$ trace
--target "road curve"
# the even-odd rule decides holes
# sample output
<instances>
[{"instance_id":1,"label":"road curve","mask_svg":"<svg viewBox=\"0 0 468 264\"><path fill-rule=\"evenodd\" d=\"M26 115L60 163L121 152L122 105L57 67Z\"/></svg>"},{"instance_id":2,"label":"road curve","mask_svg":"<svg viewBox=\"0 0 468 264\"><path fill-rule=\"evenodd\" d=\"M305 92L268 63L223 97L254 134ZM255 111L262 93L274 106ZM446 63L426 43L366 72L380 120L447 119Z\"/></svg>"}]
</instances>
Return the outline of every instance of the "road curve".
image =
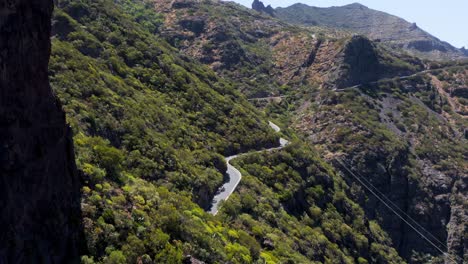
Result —
<instances>
[{"instance_id":1,"label":"road curve","mask_svg":"<svg viewBox=\"0 0 468 264\"><path fill-rule=\"evenodd\" d=\"M246 153L243 153L236 155L225 157L227 168L226 174L229 176L229 180L218 190L218 194L213 198L212 202L212 206L209 212L214 215L218 214L219 207L221 202L227 200L230 196L235 190L240 182L242 177L240 171L230 164L230 161L238 157L248 154L254 153L256 152L250 152ZM273 148L262 150L257 152L269 151L278 150L283 148L290 142L285 139L280 138L280 147ZM275 123L269 122L270 127L276 132L280 132L281 130Z\"/></svg>"},{"instance_id":2,"label":"road curve","mask_svg":"<svg viewBox=\"0 0 468 264\"><path fill-rule=\"evenodd\" d=\"M227 200L232 193L233 193L240 182L242 177L242 175L239 170L238 170L230 164L230 161L236 158L247 154L254 153L255 152L243 153L225 158L227 166L227 170L226 172L230 179L218 190L218 194L213 198L212 202L212 206L209 212L214 215L218 214L219 207L221 202ZM459 66L454 66L450 67L444 67L437 69L426 70L407 76L395 77L400 80L408 79L416 76L422 74L430 72L447 68L457 67ZM289 143L286 139L280 138L280 147L272 148L259 151L257 152L267 151L271 151L281 149L285 147ZM338 92L359 88L365 84L359 84L354 86L338 89L333 89L333 91ZM281 130L275 123L269 122L270 127L276 132L280 132ZM367 84L375 84L383 80L378 80ZM272 97L265 98L253 98L248 100L261 99L267 99ZM281 99L287 96L279 96Z\"/></svg>"}]
</instances>

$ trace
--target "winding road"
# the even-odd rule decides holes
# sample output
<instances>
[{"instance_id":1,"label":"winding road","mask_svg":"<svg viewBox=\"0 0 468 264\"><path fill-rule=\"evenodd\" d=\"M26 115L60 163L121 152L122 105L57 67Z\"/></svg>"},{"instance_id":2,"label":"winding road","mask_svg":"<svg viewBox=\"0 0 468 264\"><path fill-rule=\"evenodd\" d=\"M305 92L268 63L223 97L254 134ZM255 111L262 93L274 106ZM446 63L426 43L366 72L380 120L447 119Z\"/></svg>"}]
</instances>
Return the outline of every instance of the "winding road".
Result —
<instances>
[{"instance_id":1,"label":"winding road","mask_svg":"<svg viewBox=\"0 0 468 264\"><path fill-rule=\"evenodd\" d=\"M242 174L235 167L230 164L230 161L238 157L243 156L248 154L257 153L255 152L250 152L246 153L243 153L225 158L227 166L227 170L226 172L229 177L229 179L218 191L217 195L213 198L212 202L212 206L209 212L214 215L218 214L219 207L221 202L227 200L230 196L235 190L240 182L242 178ZM421 74L423 74L438 70L447 69L460 66L461 65L455 65L457 66L444 67L436 69L425 70L411 75L405 76L395 77L394 79L402 80L411 78ZM269 151L281 149L285 147L289 143L286 139L280 138L280 147L265 149L257 152ZM365 84L359 84L352 86L348 87L339 89L333 89L333 91L338 92L345 91L351 89L361 88ZM280 132L281 130L278 126L270 121L269 124L272 129L276 132ZM278 96L276 97L256 98L252 98L248 100L257 100L277 98L284 98L287 96ZM369 84L375 84L383 80L377 80L377 81L366 83ZM390 80L388 79L382 79L385 80Z\"/></svg>"},{"instance_id":2,"label":"winding road","mask_svg":"<svg viewBox=\"0 0 468 264\"><path fill-rule=\"evenodd\" d=\"M401 76L396 76L392 78L387 78L379 79L379 80L366 83L363 83L343 88L335 88L331 89L332 91L337 92L347 91L348 90L360 88L365 85L373 85L383 81L387 81L402 80L409 79L423 74L430 73L437 71L460 67L463 66L468 66L468 62L467 64L463 64L445 67L430 69L425 70L418 72L415 73L411 75ZM290 97L290 95L281 95L279 96L261 97L248 99L248 101L260 101L264 100L266 101L270 100L281 99ZM321 92L315 92L317 93L313 93L310 95L318 94Z\"/></svg>"},{"instance_id":3,"label":"winding road","mask_svg":"<svg viewBox=\"0 0 468 264\"><path fill-rule=\"evenodd\" d=\"M230 196L235 190L240 182L242 177L240 171L230 164L230 161L238 157L254 153L277 150L284 148L284 147L290 143L287 139L280 138L280 147L265 149L260 151L254 152L243 153L231 156L225 158L227 166L226 174L229 176L229 180L220 188L217 195L213 198L212 202L212 206L210 210L210 214L217 215L219 208L221 202L227 200ZM275 123L269 122L270 127L276 132L280 132L281 130Z\"/></svg>"},{"instance_id":4,"label":"winding road","mask_svg":"<svg viewBox=\"0 0 468 264\"><path fill-rule=\"evenodd\" d=\"M362 84L360 84L344 88L338 89L337 88L331 89L336 92L359 88L365 85L372 85L377 84L383 81L405 80L408 79L415 77L422 74L429 73L436 70L423 70L425 71L418 72L414 74L405 76L399 76L391 78L386 78L375 81L370 82ZM439 70L441 69L436 69Z\"/></svg>"}]
</instances>

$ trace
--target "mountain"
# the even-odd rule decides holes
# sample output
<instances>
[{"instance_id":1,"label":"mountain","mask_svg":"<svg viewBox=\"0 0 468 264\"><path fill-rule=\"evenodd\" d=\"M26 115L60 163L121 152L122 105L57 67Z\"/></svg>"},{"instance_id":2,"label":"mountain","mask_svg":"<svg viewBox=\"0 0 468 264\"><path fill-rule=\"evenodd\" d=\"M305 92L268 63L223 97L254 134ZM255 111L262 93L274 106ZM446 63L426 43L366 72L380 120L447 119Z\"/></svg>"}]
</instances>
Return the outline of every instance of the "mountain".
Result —
<instances>
[{"instance_id":1,"label":"mountain","mask_svg":"<svg viewBox=\"0 0 468 264\"><path fill-rule=\"evenodd\" d=\"M166 13L156 12L155 8L181 10L202 4L209 10L214 4L195 1L179 1L164 3L124 0L58 1L53 21L52 53L49 67L51 84L63 106L73 130L77 165L83 180L81 207L87 250L81 261L85 263L228 263L282 262L303 263L323 262L329 259L344 262L365 261L402 262L386 234L377 223L366 218L362 208L346 196L348 187L333 168L319 157L311 146L299 140L280 152L267 152L264 160L248 162L268 172L273 170L284 179L265 178L262 182L246 175L243 181L242 195L236 193L223 205L217 217L208 213L211 200L226 179L224 156L278 146L280 137L268 127L267 117L248 102L239 83L223 77L193 57L184 54L178 46L186 32L179 31L180 40L167 34L172 29L163 22L171 17ZM204 27L204 20L194 17L179 22L194 34ZM223 68L236 66L237 49L223 51Z\"/></svg>"},{"instance_id":2,"label":"mountain","mask_svg":"<svg viewBox=\"0 0 468 264\"><path fill-rule=\"evenodd\" d=\"M403 49L411 54L428 59L442 60L459 59L466 58L467 54L462 50L454 47L448 43L440 40L421 29L414 23L410 23L398 17L386 13L371 9L358 3L354 3L349 5L325 8L314 7L303 4L295 4L289 7L283 8L276 8L274 12L275 17L293 24L308 26L321 26L334 28L364 35L374 40L389 44L390 46Z\"/></svg>"},{"instance_id":3,"label":"mountain","mask_svg":"<svg viewBox=\"0 0 468 264\"><path fill-rule=\"evenodd\" d=\"M264 12L248 9L232 2L187 0L58 0L52 20L52 51L49 64L50 83L56 97L55 112L60 112L61 104L73 132L73 138L49 167L72 164L74 151L79 184L66 188L58 178L51 178L47 187L37 186L39 194L61 189L58 203L66 209L80 203L79 215L68 213L62 218L75 220L76 231L83 231L81 263L445 263L466 263L467 185L467 63L454 61L442 62L428 61L398 51L381 42L340 30L321 26L306 27L287 23ZM48 49L50 13L38 8L28 9L26 4L20 9L27 13L14 20L2 20L38 34L15 34L16 30L5 30L5 37L11 34L25 38L41 36L44 41L0 42L5 45L41 43ZM228 180L226 157L243 153L229 162L242 174L242 180L228 200L222 202L217 215L209 214L213 198ZM15 87L10 92L14 98L12 108L38 115L49 113L39 107L30 109L14 102L36 93ZM69 241L65 228L57 228L61 233L51 232L48 225L60 223L54 216L45 218L48 236L43 241L61 248L73 243L55 243L57 234L63 234L63 241ZM42 65L39 76L45 76L45 62L50 53L24 49L41 57L28 56L22 67ZM277 134L268 125L271 119L283 129ZM56 136L55 130L46 130L38 139ZM291 141L285 148L278 148L280 136ZM40 14L45 15L33 23L18 23ZM52 120L39 117L28 122L42 122L40 128ZM21 259L1 259L0 263L18 263ZM72 201L68 199L78 187L79 198ZM52 98L50 90L44 93L38 100ZM8 65L17 65L18 57L12 56ZM19 145L35 136L18 138ZM13 248L2 251L18 256ZM21 185L28 186L30 179L20 180ZM49 171L40 170L38 176L48 175ZM23 135L15 130L6 136ZM49 85L38 79L33 84ZM40 212L50 212L33 205ZM25 236L18 233L17 242ZM59 125L64 126L63 113Z\"/></svg>"},{"instance_id":4,"label":"mountain","mask_svg":"<svg viewBox=\"0 0 468 264\"><path fill-rule=\"evenodd\" d=\"M290 25L263 13L258 13L231 2L210 2L206 4L197 4L192 1L185 1L186 5L172 4L172 1L156 0L155 9L165 16L162 34L168 41L186 55L192 57L209 66L224 78L229 78L238 83L242 92L250 97L260 97L279 93L288 86L298 86L306 83L320 86L330 84L341 88L354 85L364 81L369 81L400 75L408 75L422 69L423 65L419 59L395 52L377 43L373 43L366 38L356 37L321 28L303 28ZM361 61L359 69L348 67L351 61ZM354 71L348 76L347 71Z\"/></svg>"},{"instance_id":5,"label":"mountain","mask_svg":"<svg viewBox=\"0 0 468 264\"><path fill-rule=\"evenodd\" d=\"M320 155L335 167L352 187L355 201L360 203L369 218L377 220L390 235L394 245L405 259L413 263L441 260L447 250L454 258L463 257L466 247L462 231L467 218L463 203L466 186L466 100L463 94L466 89L466 64L454 62L441 63L422 60L391 48L385 43L319 26L305 28L288 24L263 12L257 12L229 2L208 2L184 1L184 5L172 1L157 0L154 8L165 17L162 35L183 53L209 66L221 76L237 82L242 92L248 96L270 116L280 118L308 142L318 147ZM347 169L369 180L381 195L388 198L408 218L419 226L414 230L388 207L361 184ZM433 236L427 242L420 234ZM347 168L335 162L338 157ZM411 122L417 123L417 129L413 131ZM305 199L298 194L297 202ZM195 21L201 25L194 30ZM441 128L436 132L432 132L435 127ZM448 148L453 150L449 156Z\"/></svg>"},{"instance_id":6,"label":"mountain","mask_svg":"<svg viewBox=\"0 0 468 264\"><path fill-rule=\"evenodd\" d=\"M53 7L52 1L27 1L15 0L0 4L0 48L2 52L0 59L2 65L0 69L0 125L0 263L78 263L81 252L82 238L80 199L80 182L76 168L71 130L65 122L65 115L58 100L52 93L48 78L47 68L50 52L50 41L51 19Z\"/></svg>"}]
</instances>

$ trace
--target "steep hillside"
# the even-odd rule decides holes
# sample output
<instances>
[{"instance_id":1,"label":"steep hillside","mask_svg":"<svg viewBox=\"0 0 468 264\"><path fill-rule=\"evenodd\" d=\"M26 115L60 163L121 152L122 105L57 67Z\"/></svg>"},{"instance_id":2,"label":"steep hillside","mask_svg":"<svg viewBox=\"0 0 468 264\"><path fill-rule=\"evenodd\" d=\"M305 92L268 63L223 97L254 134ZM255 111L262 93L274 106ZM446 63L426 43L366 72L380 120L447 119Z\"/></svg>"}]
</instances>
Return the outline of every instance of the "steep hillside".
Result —
<instances>
[{"instance_id":1,"label":"steep hillside","mask_svg":"<svg viewBox=\"0 0 468 264\"><path fill-rule=\"evenodd\" d=\"M251 106L238 90L243 88L231 80L221 78L213 71L190 57L183 55L163 38L170 28L162 23L168 19L155 12L149 1L112 0L61 0L53 20L53 50L50 67L52 85L63 105L75 134L74 140L78 166L83 178L82 199L83 221L88 252L82 258L83 263L273 263L361 262L402 263L386 234L376 222L369 222L360 206L350 200L347 195L348 187L332 168L323 162L307 144L299 141L285 153L265 153L265 160L279 155L284 164L277 170L284 178L294 180L275 183L275 179L251 183L241 183L242 190L263 195L255 197L244 196L228 201L216 217L205 212L210 206L209 202L223 182L226 169L223 156L278 145L278 137L268 126L264 115ZM285 191L292 183L307 201L303 206L292 206L296 201ZM174 1L174 8L189 8L194 2ZM323 226L328 220L341 227ZM188 26L196 30L198 23L186 22ZM261 208L252 212L258 201L261 197ZM171 38L174 45L180 42ZM316 253L307 246L313 245ZM319 199L326 192L327 198ZM263 162L252 160L250 164Z\"/></svg>"},{"instance_id":2,"label":"steep hillside","mask_svg":"<svg viewBox=\"0 0 468 264\"><path fill-rule=\"evenodd\" d=\"M465 110L466 72L458 70L456 64L425 62L413 57L396 53L384 43L371 41L365 37L348 35L318 27L304 28L288 25L271 16L244 8L236 4L222 2L176 1L154 0L156 9L164 16L162 34L183 53L208 65L221 76L239 82L241 90L250 97L267 97L265 102L272 101L265 109L269 115L290 124L299 135L319 148L321 155L330 157L330 161L352 187L348 194L365 209L367 216L381 224L391 236L393 244L409 262L424 263L430 260L441 261L447 251L458 261L465 256L466 248L465 242L466 205L463 201L466 185L466 124L463 114ZM372 184L406 214L425 230L415 231L369 192L342 166L333 157L339 157L351 171L371 180ZM426 242L418 232L427 236L425 229L431 231L434 242ZM261 176L260 171L249 172L254 176ZM412 126L419 128L410 133ZM432 79L434 74L441 78ZM430 243L436 243L439 250Z\"/></svg>"},{"instance_id":3,"label":"steep hillside","mask_svg":"<svg viewBox=\"0 0 468 264\"><path fill-rule=\"evenodd\" d=\"M125 150L122 154L126 156L125 163L139 176L156 181L168 181L173 185L190 190L204 188L209 197L223 179L221 174L206 170L208 165L195 159L181 157L195 151L203 157L217 157L247 150L271 146L278 141L265 122L261 120L254 110L230 84L218 78L205 67L195 64L185 57L181 57L166 43L136 23L130 23L130 17L124 15L125 8L134 8L130 2L123 2L121 9L112 10L113 4L104 0L93 5L85 3L70 3L62 1L54 19L55 37L50 69L52 84L62 101L78 137L83 137L77 143L77 147L99 144L110 145ZM92 21L99 15L103 17L101 21ZM105 138L108 142L97 140L92 137ZM174 173L180 169L186 170L184 174ZM197 178L197 186L188 185ZM116 171L113 176L118 180L120 173ZM154 21L158 17L148 17L148 21ZM202 191L194 200L202 199ZM251 131L250 136L245 136L247 131ZM110 30L110 34L101 34Z\"/></svg>"},{"instance_id":4,"label":"steep hillside","mask_svg":"<svg viewBox=\"0 0 468 264\"><path fill-rule=\"evenodd\" d=\"M209 66L223 77L232 79L241 85L240 90L252 97L263 97L268 95L284 93L287 88L292 86L333 84L339 88L391 76L407 75L422 69L422 64L417 59L395 53L386 48L360 37L353 38L348 35L318 27L306 29L289 25L264 14L253 11L231 2L209 1L205 2L185 0L184 1L154 0L156 10L164 14L164 25L161 32L171 43L185 54ZM359 62L358 68L349 68L355 62Z\"/></svg>"},{"instance_id":5,"label":"steep hillside","mask_svg":"<svg viewBox=\"0 0 468 264\"><path fill-rule=\"evenodd\" d=\"M293 125L321 149L321 153L341 169L349 184L354 188L353 197L365 207L368 216L372 219L379 219L384 229L390 233L395 246L403 256L416 262L417 256L411 251L440 255L435 247L421 239L421 235L412 230L371 193L355 177L369 181L368 185L375 188L391 201L407 215L429 232L419 230L443 251L448 251L459 264L466 255L467 250L465 230L468 219L466 197L468 185L467 157L468 147L466 132L468 125L466 117L466 96L460 90L466 91L466 66L420 74L410 78L387 80L339 92L324 92L309 100L305 100L295 114ZM423 264L431 258L418 257Z\"/></svg>"},{"instance_id":6,"label":"steep hillside","mask_svg":"<svg viewBox=\"0 0 468 264\"><path fill-rule=\"evenodd\" d=\"M50 52L50 28L53 6L52 1L42 0L33 2L18 0L0 4L0 91L0 263L79 263L81 238L80 184L75 164L71 132L65 121L65 117L60 104L52 93L47 74L47 68Z\"/></svg>"},{"instance_id":7,"label":"steep hillside","mask_svg":"<svg viewBox=\"0 0 468 264\"><path fill-rule=\"evenodd\" d=\"M340 29L365 35L374 40L378 40L398 48L402 48L407 51L413 54L424 58L440 60L466 58L468 55L465 51L456 48L447 43L440 40L421 29L414 23L410 23L398 17L382 12L371 9L357 3L336 7L324 8L314 7L303 4L296 4L289 7L275 9L274 16L282 20L295 24L309 26L322 26Z\"/></svg>"}]
</instances>

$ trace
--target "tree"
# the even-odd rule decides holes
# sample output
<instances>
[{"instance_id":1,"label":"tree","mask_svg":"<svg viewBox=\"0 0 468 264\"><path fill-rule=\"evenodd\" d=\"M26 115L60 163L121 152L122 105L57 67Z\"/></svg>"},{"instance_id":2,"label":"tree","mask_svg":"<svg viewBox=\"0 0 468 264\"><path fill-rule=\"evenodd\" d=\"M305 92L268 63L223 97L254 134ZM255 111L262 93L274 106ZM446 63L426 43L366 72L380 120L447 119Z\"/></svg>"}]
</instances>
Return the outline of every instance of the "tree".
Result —
<instances>
[{"instance_id":1,"label":"tree","mask_svg":"<svg viewBox=\"0 0 468 264\"><path fill-rule=\"evenodd\" d=\"M104 262L104 263L109 264L123 264L127 263L127 260L125 256L122 252L123 251L112 251L110 255L106 259Z\"/></svg>"}]
</instances>

